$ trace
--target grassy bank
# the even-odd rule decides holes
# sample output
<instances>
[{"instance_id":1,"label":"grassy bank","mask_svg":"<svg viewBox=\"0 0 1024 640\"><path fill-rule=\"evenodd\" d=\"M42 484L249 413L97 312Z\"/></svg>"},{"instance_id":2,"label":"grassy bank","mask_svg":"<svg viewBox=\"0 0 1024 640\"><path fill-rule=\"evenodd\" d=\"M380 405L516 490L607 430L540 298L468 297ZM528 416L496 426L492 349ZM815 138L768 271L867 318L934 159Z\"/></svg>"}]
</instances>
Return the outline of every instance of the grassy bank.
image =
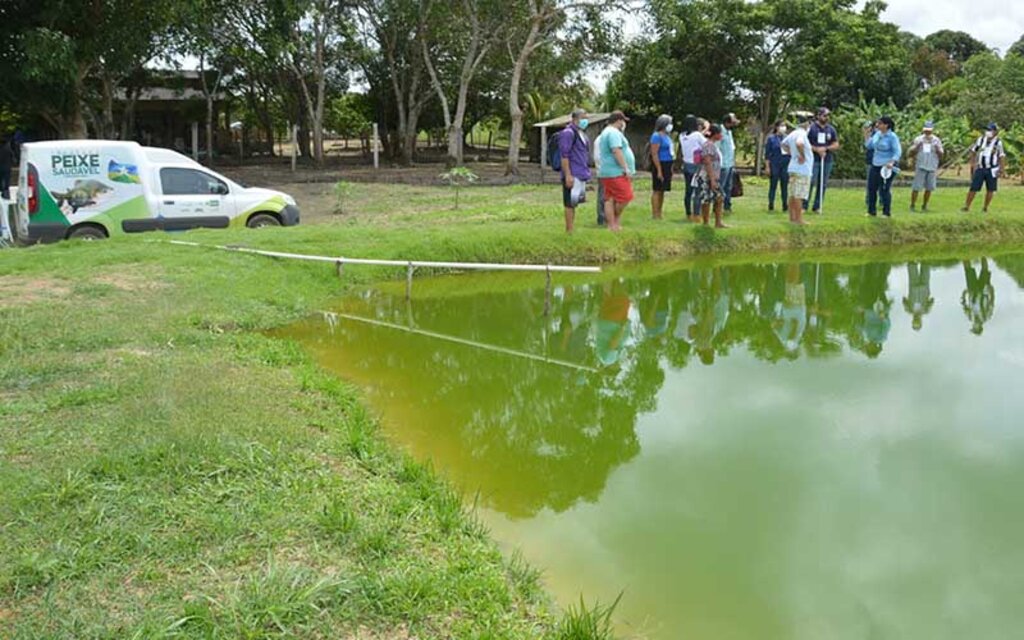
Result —
<instances>
[{"instance_id":1,"label":"grassy bank","mask_svg":"<svg viewBox=\"0 0 1024 640\"><path fill-rule=\"evenodd\" d=\"M502 556L457 496L431 473L383 443L352 389L318 371L294 345L262 336L258 330L284 323L335 296L338 284L315 268L231 255L197 255L169 247L127 242L72 244L2 254L0 308L0 638L177 637L525 638L569 636L551 612L535 571Z\"/></svg>"},{"instance_id":2,"label":"grassy bank","mask_svg":"<svg viewBox=\"0 0 1024 640\"><path fill-rule=\"evenodd\" d=\"M319 371L296 346L260 334L327 304L349 284L390 276L391 272L351 266L340 283L329 267L172 246L155 235L88 244L72 243L0 252L0 637L151 637L552 638L595 637L584 616L559 617L552 612L535 570L502 556L451 488L383 442L355 390ZM664 221L652 221L642 202L629 209L622 235L594 227L589 206L580 231L569 238L562 232L557 187L480 188L463 193L464 208L451 211L447 192L399 186L358 185L365 206L294 229L195 232L186 239L323 254L389 258L583 263L721 253L734 258L751 251L869 246L885 254L903 243L1017 242L1024 237L1024 191L1008 189L988 217L955 213L961 193L943 192L933 205L939 213L911 216L902 204L894 221L864 219L859 207L860 192L833 192L833 209L807 229L794 229L762 211L758 186L736 205L732 229L718 233L682 223L677 193Z\"/></svg>"},{"instance_id":3,"label":"grassy bank","mask_svg":"<svg viewBox=\"0 0 1024 640\"><path fill-rule=\"evenodd\" d=\"M1007 186L998 194L991 213L982 215L979 199L972 214L959 213L965 192L947 188L936 193L929 213L909 213L909 188L896 188L893 220L866 218L862 189L833 189L828 195L824 216L808 216L811 225L800 229L787 224L785 212L767 213L764 182L748 179L747 196L735 200L735 213L726 220L733 228L721 232L683 222L681 193L669 193L665 220L651 220L647 178L637 182L637 200L625 211L623 232L617 236L596 225L593 203L580 207L578 231L568 238L563 231L559 186L474 187L462 190L459 210L453 209L453 194L445 188L376 184L355 184L341 215L330 213L334 205L328 185L277 185L296 192L311 224L274 233L204 232L206 240L243 243L249 246L334 255L412 259L493 260L582 263L683 257L706 254L732 255L781 251L935 244L948 245L1010 243L1024 241L1024 187Z\"/></svg>"}]
</instances>

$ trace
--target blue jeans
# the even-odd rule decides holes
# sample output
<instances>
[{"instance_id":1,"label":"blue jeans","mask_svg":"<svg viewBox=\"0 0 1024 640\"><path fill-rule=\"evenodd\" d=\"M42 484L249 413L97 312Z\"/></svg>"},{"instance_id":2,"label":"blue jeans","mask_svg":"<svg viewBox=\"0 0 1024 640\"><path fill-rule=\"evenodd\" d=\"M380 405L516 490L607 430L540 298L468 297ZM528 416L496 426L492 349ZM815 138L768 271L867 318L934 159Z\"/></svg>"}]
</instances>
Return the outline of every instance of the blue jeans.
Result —
<instances>
[{"instance_id":1,"label":"blue jeans","mask_svg":"<svg viewBox=\"0 0 1024 640\"><path fill-rule=\"evenodd\" d=\"M883 208L883 214L887 217L891 216L891 208L892 200L891 185L895 178L895 173L886 180L882 178L881 171L882 167L872 166L869 176L868 183L868 194L867 199L868 213L873 216L877 214L877 201L880 200Z\"/></svg>"},{"instance_id":2,"label":"blue jeans","mask_svg":"<svg viewBox=\"0 0 1024 640\"><path fill-rule=\"evenodd\" d=\"M685 182L685 200L684 205L687 216L698 215L700 212L701 203L700 198L700 190L693 187L692 182L694 176L700 171L701 165L694 163L684 163L683 171Z\"/></svg>"},{"instance_id":3,"label":"blue jeans","mask_svg":"<svg viewBox=\"0 0 1024 640\"><path fill-rule=\"evenodd\" d=\"M813 169L810 194L814 194L813 201L813 211L819 211L824 193L828 187L828 182L833 171L834 159L828 156L824 162L825 170L824 189L818 189L821 184L821 168L822 164L820 156L815 155L815 160ZM805 211L808 207L808 201L804 200L804 207Z\"/></svg>"},{"instance_id":4,"label":"blue jeans","mask_svg":"<svg viewBox=\"0 0 1024 640\"><path fill-rule=\"evenodd\" d=\"M771 161L771 168L770 185L768 196L769 209L775 209L775 200L778 187L781 186L781 202L784 209L788 207L788 186L789 182L788 165L789 163L787 159Z\"/></svg>"},{"instance_id":5,"label":"blue jeans","mask_svg":"<svg viewBox=\"0 0 1024 640\"><path fill-rule=\"evenodd\" d=\"M720 176L720 188L724 196L723 207L725 211L730 211L732 207L731 194L733 179L735 169L733 167L725 168L723 166Z\"/></svg>"}]
</instances>

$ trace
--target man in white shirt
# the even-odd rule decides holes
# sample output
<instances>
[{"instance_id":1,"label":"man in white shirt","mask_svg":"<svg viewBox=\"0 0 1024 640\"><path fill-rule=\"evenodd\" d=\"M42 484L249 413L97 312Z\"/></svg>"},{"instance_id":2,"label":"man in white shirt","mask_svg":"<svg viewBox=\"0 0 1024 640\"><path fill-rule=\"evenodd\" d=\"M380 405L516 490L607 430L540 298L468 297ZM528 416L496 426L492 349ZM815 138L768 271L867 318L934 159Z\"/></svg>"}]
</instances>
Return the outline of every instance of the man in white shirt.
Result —
<instances>
[{"instance_id":1,"label":"man in white shirt","mask_svg":"<svg viewBox=\"0 0 1024 640\"><path fill-rule=\"evenodd\" d=\"M798 120L799 124L782 142L782 147L790 155L790 163L788 168L789 178L789 216L791 224L804 225L803 214L804 203L809 197L813 167L812 153L808 133L811 123L810 117L806 115L801 115Z\"/></svg>"},{"instance_id":2,"label":"man in white shirt","mask_svg":"<svg viewBox=\"0 0 1024 640\"><path fill-rule=\"evenodd\" d=\"M981 190L982 184L986 186L986 193L983 211L987 213L995 192L998 188L998 180L1006 155L996 123L991 123L984 134L972 146L969 151L971 155L970 166L972 177L971 187L962 211L968 212L977 193Z\"/></svg>"}]
</instances>

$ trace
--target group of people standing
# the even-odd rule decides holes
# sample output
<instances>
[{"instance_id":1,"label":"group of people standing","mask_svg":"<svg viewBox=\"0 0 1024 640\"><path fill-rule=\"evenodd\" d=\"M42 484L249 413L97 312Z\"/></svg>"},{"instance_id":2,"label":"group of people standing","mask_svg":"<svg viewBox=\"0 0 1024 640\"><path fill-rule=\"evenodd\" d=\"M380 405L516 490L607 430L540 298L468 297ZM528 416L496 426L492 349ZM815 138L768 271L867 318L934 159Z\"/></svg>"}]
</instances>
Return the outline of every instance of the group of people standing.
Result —
<instances>
[{"instance_id":1,"label":"group of people standing","mask_svg":"<svg viewBox=\"0 0 1024 640\"><path fill-rule=\"evenodd\" d=\"M670 192L677 163L685 185L684 205L687 221L709 224L713 212L715 228L724 228L723 215L730 212L736 165L736 146L732 131L741 123L734 113L728 113L718 125L692 115L686 116L676 145L671 137L674 121L670 115L659 115L642 158L649 168L652 180L651 206L653 218L662 219L666 193ZM569 124L558 135L566 231L573 232L577 205L586 199L586 183L593 177L589 163L592 156L598 180L599 222L618 232L624 210L635 197L633 179L636 173L636 157L624 133L629 119L621 110L609 114L607 125L592 146L586 132L589 123L587 111L576 108ZM774 212L777 194L788 210L791 224L805 225L804 212L821 213L840 142L829 108L820 107L814 115L799 115L792 130L784 120L776 122L764 145L764 156L769 172L768 210ZM865 202L868 217L892 216L892 185L899 173L904 150L892 117L884 116L864 125L864 146L867 184ZM984 212L989 210L1006 155L994 122L969 150L971 185L962 211L968 212L977 193L985 186ZM910 211L917 211L918 196L923 192L921 211L927 211L946 149L929 120L906 151L914 167Z\"/></svg>"}]
</instances>

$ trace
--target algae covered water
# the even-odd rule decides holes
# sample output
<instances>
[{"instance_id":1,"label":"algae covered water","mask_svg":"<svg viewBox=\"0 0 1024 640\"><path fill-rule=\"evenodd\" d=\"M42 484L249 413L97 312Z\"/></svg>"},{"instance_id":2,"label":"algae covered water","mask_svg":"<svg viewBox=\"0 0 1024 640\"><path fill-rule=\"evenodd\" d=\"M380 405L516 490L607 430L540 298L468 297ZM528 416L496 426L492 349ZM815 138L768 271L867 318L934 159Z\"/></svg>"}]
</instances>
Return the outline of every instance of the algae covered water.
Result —
<instances>
[{"instance_id":1,"label":"algae covered water","mask_svg":"<svg viewBox=\"0 0 1024 640\"><path fill-rule=\"evenodd\" d=\"M522 550L564 605L583 599L609 603L622 594L615 618L623 634L654 638L742 639L1007 638L1020 632L1024 573L1024 255L901 263L813 262L679 268L643 266L582 280L556 281L547 304L543 276L454 276L416 283L411 304L400 291L370 291L339 303L336 315L311 319L281 332L302 341L324 366L362 387L392 440L439 470L477 503L479 514L506 548Z\"/></svg>"}]
</instances>

